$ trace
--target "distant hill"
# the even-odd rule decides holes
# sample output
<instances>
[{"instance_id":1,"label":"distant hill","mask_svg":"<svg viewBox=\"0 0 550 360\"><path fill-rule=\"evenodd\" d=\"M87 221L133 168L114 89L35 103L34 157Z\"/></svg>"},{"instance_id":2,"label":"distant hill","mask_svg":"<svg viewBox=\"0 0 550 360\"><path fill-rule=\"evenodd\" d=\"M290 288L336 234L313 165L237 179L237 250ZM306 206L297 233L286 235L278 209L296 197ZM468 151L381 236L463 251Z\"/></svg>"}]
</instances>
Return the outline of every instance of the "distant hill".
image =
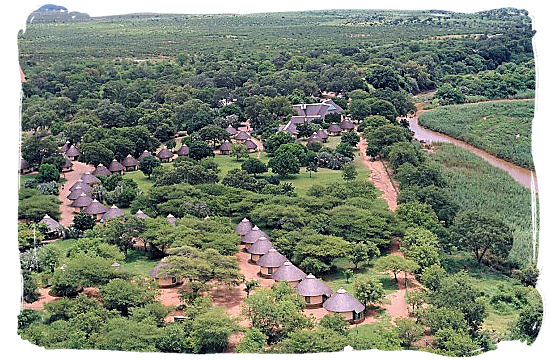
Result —
<instances>
[{"instance_id":1,"label":"distant hill","mask_svg":"<svg viewBox=\"0 0 550 360\"><path fill-rule=\"evenodd\" d=\"M63 23L79 21L86 21L90 19L89 15L85 13L75 12L69 12L67 8L65 7L52 4L47 4L42 6L38 9L32 12L27 19L27 23Z\"/></svg>"}]
</instances>

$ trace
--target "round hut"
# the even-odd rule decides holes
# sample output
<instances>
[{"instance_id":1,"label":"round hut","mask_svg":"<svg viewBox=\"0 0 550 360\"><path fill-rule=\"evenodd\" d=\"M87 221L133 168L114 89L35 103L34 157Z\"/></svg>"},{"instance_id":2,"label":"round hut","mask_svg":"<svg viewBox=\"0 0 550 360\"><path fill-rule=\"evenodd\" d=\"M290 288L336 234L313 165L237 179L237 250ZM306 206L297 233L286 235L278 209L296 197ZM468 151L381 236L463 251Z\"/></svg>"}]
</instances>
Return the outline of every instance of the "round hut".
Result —
<instances>
[{"instance_id":1,"label":"round hut","mask_svg":"<svg viewBox=\"0 0 550 360\"><path fill-rule=\"evenodd\" d=\"M243 142L248 139L250 139L250 135L247 132L243 131L239 131L235 137L235 140L239 142Z\"/></svg>"},{"instance_id":2,"label":"round hut","mask_svg":"<svg viewBox=\"0 0 550 360\"><path fill-rule=\"evenodd\" d=\"M314 134L307 139L307 143L320 142L318 143L322 142L322 138L321 140L316 134Z\"/></svg>"},{"instance_id":3,"label":"round hut","mask_svg":"<svg viewBox=\"0 0 550 360\"><path fill-rule=\"evenodd\" d=\"M220 155L229 155L231 151L232 146L233 146L231 142L230 141L226 141L219 147Z\"/></svg>"},{"instance_id":4,"label":"round hut","mask_svg":"<svg viewBox=\"0 0 550 360\"><path fill-rule=\"evenodd\" d=\"M89 173L91 172L86 172L81 178L84 183L91 185L91 184L100 183L101 181L95 176L91 174Z\"/></svg>"},{"instance_id":5,"label":"round hut","mask_svg":"<svg viewBox=\"0 0 550 360\"><path fill-rule=\"evenodd\" d=\"M164 262L160 262L150 271L150 276L154 278L157 283L159 287L170 287L175 286L182 283L182 279L178 278L171 273L169 264Z\"/></svg>"},{"instance_id":6,"label":"round hut","mask_svg":"<svg viewBox=\"0 0 550 360\"><path fill-rule=\"evenodd\" d=\"M81 212L92 203L93 199L85 193L81 193L81 194L78 198L74 200L71 206L75 208L75 212Z\"/></svg>"},{"instance_id":7,"label":"round hut","mask_svg":"<svg viewBox=\"0 0 550 360\"><path fill-rule=\"evenodd\" d=\"M323 141L321 142L327 142L328 138L328 135L324 130L320 129L316 132L317 137Z\"/></svg>"},{"instance_id":8,"label":"round hut","mask_svg":"<svg viewBox=\"0 0 550 360\"><path fill-rule=\"evenodd\" d=\"M95 217L97 219L95 220L100 220L103 214L105 214L109 209L97 200L95 198L84 210L84 212Z\"/></svg>"},{"instance_id":9,"label":"round hut","mask_svg":"<svg viewBox=\"0 0 550 360\"><path fill-rule=\"evenodd\" d=\"M340 129L341 127L342 131L349 131L354 130L355 127L353 122L349 120L342 120L340 124Z\"/></svg>"},{"instance_id":10,"label":"round hut","mask_svg":"<svg viewBox=\"0 0 550 360\"><path fill-rule=\"evenodd\" d=\"M65 162L62 167L62 171L65 172L71 171L73 166L73 165L70 159L66 156L64 156Z\"/></svg>"},{"instance_id":11,"label":"round hut","mask_svg":"<svg viewBox=\"0 0 550 360\"><path fill-rule=\"evenodd\" d=\"M71 146L70 141L67 140L63 146L62 147L62 152L65 153L67 152L70 147Z\"/></svg>"},{"instance_id":12,"label":"round hut","mask_svg":"<svg viewBox=\"0 0 550 360\"><path fill-rule=\"evenodd\" d=\"M252 140L248 139L244 141L244 145L245 145L249 153L250 152L255 152L257 150L257 146Z\"/></svg>"},{"instance_id":13,"label":"round hut","mask_svg":"<svg viewBox=\"0 0 550 360\"><path fill-rule=\"evenodd\" d=\"M124 216L125 215L124 211L120 209L115 205L113 204L111 208L106 212L103 214L102 219L104 221L115 218Z\"/></svg>"},{"instance_id":14,"label":"round hut","mask_svg":"<svg viewBox=\"0 0 550 360\"><path fill-rule=\"evenodd\" d=\"M161 162L170 162L172 159L174 155L170 150L165 147L163 147L157 154L157 156Z\"/></svg>"},{"instance_id":15,"label":"round hut","mask_svg":"<svg viewBox=\"0 0 550 360\"><path fill-rule=\"evenodd\" d=\"M247 234L252 228L253 226L251 222L246 218L243 218L239 224L237 225L235 229L239 236L242 241L243 236Z\"/></svg>"},{"instance_id":16,"label":"round hut","mask_svg":"<svg viewBox=\"0 0 550 360\"><path fill-rule=\"evenodd\" d=\"M272 279L279 282L284 281L291 285L291 286L296 287L300 281L306 278L306 274L300 269L287 260L272 275Z\"/></svg>"},{"instance_id":17,"label":"round hut","mask_svg":"<svg viewBox=\"0 0 550 360\"><path fill-rule=\"evenodd\" d=\"M178 149L177 154L179 156L188 156L189 154L189 149L188 145L184 144Z\"/></svg>"},{"instance_id":18,"label":"round hut","mask_svg":"<svg viewBox=\"0 0 550 360\"><path fill-rule=\"evenodd\" d=\"M260 266L260 275L267 278L271 278L274 272L275 272L286 262L288 262L288 260L285 256L281 254L275 249L271 248L267 253L262 256L257 260L256 265Z\"/></svg>"},{"instance_id":19,"label":"round hut","mask_svg":"<svg viewBox=\"0 0 550 360\"><path fill-rule=\"evenodd\" d=\"M235 136L238 132L232 125L230 125L225 129L227 133L231 136Z\"/></svg>"},{"instance_id":20,"label":"round hut","mask_svg":"<svg viewBox=\"0 0 550 360\"><path fill-rule=\"evenodd\" d=\"M73 145L71 145L69 149L65 152L65 155L72 161L77 161L80 155L80 153L78 149Z\"/></svg>"},{"instance_id":21,"label":"round hut","mask_svg":"<svg viewBox=\"0 0 550 360\"><path fill-rule=\"evenodd\" d=\"M31 169L28 163L25 159L21 158L20 163L20 172L21 174L25 174L31 172Z\"/></svg>"},{"instance_id":22,"label":"round hut","mask_svg":"<svg viewBox=\"0 0 550 360\"><path fill-rule=\"evenodd\" d=\"M341 134L342 130L338 124L334 124L334 123L330 125L327 130L329 136L336 136Z\"/></svg>"},{"instance_id":23,"label":"round hut","mask_svg":"<svg viewBox=\"0 0 550 360\"><path fill-rule=\"evenodd\" d=\"M307 307L320 307L326 299L330 297L332 293L331 289L325 284L321 280L317 279L314 275L310 274L296 286L296 290L298 294L304 298Z\"/></svg>"},{"instance_id":24,"label":"round hut","mask_svg":"<svg viewBox=\"0 0 550 360\"><path fill-rule=\"evenodd\" d=\"M82 187L78 186L77 187L73 189L67 197L69 200L73 200L73 201L79 198L82 194L86 195L90 194L89 193L83 190Z\"/></svg>"},{"instance_id":25,"label":"round hut","mask_svg":"<svg viewBox=\"0 0 550 360\"><path fill-rule=\"evenodd\" d=\"M150 156L154 156L149 152L150 151L144 150L142 154L138 157L138 161L140 161L141 162L145 157Z\"/></svg>"},{"instance_id":26,"label":"round hut","mask_svg":"<svg viewBox=\"0 0 550 360\"><path fill-rule=\"evenodd\" d=\"M111 175L112 174L110 170L102 164L99 164L94 170L91 174L97 177L98 176L103 176L107 177Z\"/></svg>"},{"instance_id":27,"label":"round hut","mask_svg":"<svg viewBox=\"0 0 550 360\"><path fill-rule=\"evenodd\" d=\"M241 243L245 244L245 249L247 249L253 244L261 237L266 237L264 238L270 239L268 235L257 227L258 226L254 226L251 230L246 233L241 239Z\"/></svg>"},{"instance_id":28,"label":"round hut","mask_svg":"<svg viewBox=\"0 0 550 360\"><path fill-rule=\"evenodd\" d=\"M338 313L346 320L350 322L359 322L364 318L364 314L365 306L343 288L341 288L323 303L323 307L330 312L334 313Z\"/></svg>"},{"instance_id":29,"label":"round hut","mask_svg":"<svg viewBox=\"0 0 550 360\"><path fill-rule=\"evenodd\" d=\"M135 215L137 218L144 219L148 219L149 217L148 215L144 213L140 208L136 213Z\"/></svg>"},{"instance_id":30,"label":"round hut","mask_svg":"<svg viewBox=\"0 0 550 360\"><path fill-rule=\"evenodd\" d=\"M139 161L136 159L130 154L128 154L127 157L122 160L122 164L124 167L125 171L134 171L138 169Z\"/></svg>"},{"instance_id":31,"label":"round hut","mask_svg":"<svg viewBox=\"0 0 550 360\"><path fill-rule=\"evenodd\" d=\"M47 238L54 238L58 237L61 233L62 229L62 227L56 220L52 218L47 214L46 213L40 222L41 224L45 224L47 228L46 234Z\"/></svg>"},{"instance_id":32,"label":"round hut","mask_svg":"<svg viewBox=\"0 0 550 360\"><path fill-rule=\"evenodd\" d=\"M109 171L113 174L123 174L123 173L125 169L123 165L115 159L113 159L110 164L108 168Z\"/></svg>"},{"instance_id":33,"label":"round hut","mask_svg":"<svg viewBox=\"0 0 550 360\"><path fill-rule=\"evenodd\" d=\"M166 220L167 218L167 221L173 225L177 224L176 223L176 219L173 214L168 214Z\"/></svg>"},{"instance_id":34,"label":"round hut","mask_svg":"<svg viewBox=\"0 0 550 360\"><path fill-rule=\"evenodd\" d=\"M267 254L268 252L273 246L270 240L269 240L265 237L259 237L258 240L247 249L247 252L251 255L250 260L251 263L255 263L259 260L261 256Z\"/></svg>"},{"instance_id":35,"label":"round hut","mask_svg":"<svg viewBox=\"0 0 550 360\"><path fill-rule=\"evenodd\" d=\"M86 192L87 192L92 189L91 186L86 183L81 179L79 179L75 181L75 182L69 189L69 191L73 191L76 187L80 187L82 189Z\"/></svg>"}]
</instances>

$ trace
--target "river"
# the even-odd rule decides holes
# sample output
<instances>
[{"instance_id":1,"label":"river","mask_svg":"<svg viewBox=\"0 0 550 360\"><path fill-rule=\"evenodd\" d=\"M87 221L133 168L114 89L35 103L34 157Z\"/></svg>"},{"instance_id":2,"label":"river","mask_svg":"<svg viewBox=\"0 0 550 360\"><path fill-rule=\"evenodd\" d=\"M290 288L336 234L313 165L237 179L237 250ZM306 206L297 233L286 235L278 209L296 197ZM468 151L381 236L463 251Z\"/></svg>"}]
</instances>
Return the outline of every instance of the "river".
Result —
<instances>
[{"instance_id":1,"label":"river","mask_svg":"<svg viewBox=\"0 0 550 360\"><path fill-rule=\"evenodd\" d=\"M414 133L414 138L425 143L442 142L451 143L466 149L480 157L491 165L507 172L512 178L525 187L531 189L532 178L535 185L535 189L538 193L537 181L535 172L525 168L523 168L512 163L496 157L485 151L468 144L462 141L441 133L430 130L419 125L417 117L406 118L409 122L409 127Z\"/></svg>"}]
</instances>

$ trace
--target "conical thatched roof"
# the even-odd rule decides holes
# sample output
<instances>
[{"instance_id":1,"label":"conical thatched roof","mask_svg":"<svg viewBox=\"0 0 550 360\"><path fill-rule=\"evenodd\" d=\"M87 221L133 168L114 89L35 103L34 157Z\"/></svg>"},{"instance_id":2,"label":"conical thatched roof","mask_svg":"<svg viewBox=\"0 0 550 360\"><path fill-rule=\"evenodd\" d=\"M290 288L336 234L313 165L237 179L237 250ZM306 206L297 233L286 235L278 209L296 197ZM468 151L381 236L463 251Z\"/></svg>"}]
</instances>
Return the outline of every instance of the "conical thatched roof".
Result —
<instances>
[{"instance_id":1,"label":"conical thatched roof","mask_svg":"<svg viewBox=\"0 0 550 360\"><path fill-rule=\"evenodd\" d=\"M71 145L69 141L65 141L67 142L63 145L62 150L62 152L65 153L67 152Z\"/></svg>"},{"instance_id":2,"label":"conical thatched roof","mask_svg":"<svg viewBox=\"0 0 550 360\"><path fill-rule=\"evenodd\" d=\"M112 174L110 170L102 164L99 164L92 173L92 175L97 176L105 176L107 177L111 175Z\"/></svg>"},{"instance_id":3,"label":"conical thatched roof","mask_svg":"<svg viewBox=\"0 0 550 360\"><path fill-rule=\"evenodd\" d=\"M189 147L185 144L184 144L178 149L177 154L179 156L185 156L189 155Z\"/></svg>"},{"instance_id":4,"label":"conical thatched roof","mask_svg":"<svg viewBox=\"0 0 550 360\"><path fill-rule=\"evenodd\" d=\"M70 168L72 165L72 163L70 159L66 156L64 156L65 162L63 166L63 168Z\"/></svg>"},{"instance_id":5,"label":"conical thatched roof","mask_svg":"<svg viewBox=\"0 0 550 360\"><path fill-rule=\"evenodd\" d=\"M47 229L51 232L57 231L61 226L57 221L46 214L42 219L42 220L39 222L44 224L49 228Z\"/></svg>"},{"instance_id":6,"label":"conical thatched roof","mask_svg":"<svg viewBox=\"0 0 550 360\"><path fill-rule=\"evenodd\" d=\"M230 125L225 129L231 136L238 134L236 133L238 132L235 128Z\"/></svg>"},{"instance_id":7,"label":"conical thatched roof","mask_svg":"<svg viewBox=\"0 0 550 360\"><path fill-rule=\"evenodd\" d=\"M219 148L220 151L227 151L231 150L231 149L233 145L231 142L227 141L225 141Z\"/></svg>"},{"instance_id":8,"label":"conical thatched roof","mask_svg":"<svg viewBox=\"0 0 550 360\"><path fill-rule=\"evenodd\" d=\"M28 163L25 159L21 158L20 163L20 170L25 170L29 168L29 164Z\"/></svg>"},{"instance_id":9,"label":"conical thatched roof","mask_svg":"<svg viewBox=\"0 0 550 360\"><path fill-rule=\"evenodd\" d=\"M70 157L75 157L80 156L80 153L77 148L73 145L71 145L69 149L65 152L65 156L66 155Z\"/></svg>"},{"instance_id":10,"label":"conical thatched roof","mask_svg":"<svg viewBox=\"0 0 550 360\"><path fill-rule=\"evenodd\" d=\"M169 267L169 264L163 262L159 262L150 272L150 276L155 278L159 278L159 271L161 268L165 268Z\"/></svg>"},{"instance_id":11,"label":"conical thatched roof","mask_svg":"<svg viewBox=\"0 0 550 360\"><path fill-rule=\"evenodd\" d=\"M153 156L149 151L145 150L144 150L142 154L138 157L138 161L142 161L143 159L144 158L148 156Z\"/></svg>"},{"instance_id":12,"label":"conical thatched roof","mask_svg":"<svg viewBox=\"0 0 550 360\"><path fill-rule=\"evenodd\" d=\"M340 128L346 130L353 130L355 127L352 121L348 120L342 120L340 124Z\"/></svg>"},{"instance_id":13,"label":"conical thatched roof","mask_svg":"<svg viewBox=\"0 0 550 360\"><path fill-rule=\"evenodd\" d=\"M82 187L78 186L77 187L73 189L67 197L70 200L75 200L81 196L81 194L89 195L89 193L83 190Z\"/></svg>"},{"instance_id":14,"label":"conical thatched roof","mask_svg":"<svg viewBox=\"0 0 550 360\"><path fill-rule=\"evenodd\" d=\"M257 146L252 140L248 139L246 140L245 140L244 144L247 148L248 149L256 149L257 147Z\"/></svg>"},{"instance_id":15,"label":"conical thatched roof","mask_svg":"<svg viewBox=\"0 0 550 360\"><path fill-rule=\"evenodd\" d=\"M366 307L344 289L341 288L323 303L323 308L329 311L338 313L354 311L354 312L358 313L362 312Z\"/></svg>"},{"instance_id":16,"label":"conical thatched roof","mask_svg":"<svg viewBox=\"0 0 550 360\"><path fill-rule=\"evenodd\" d=\"M102 218L103 220L107 220L125 215L124 211L120 209L115 205L111 205L113 206L106 212L104 214Z\"/></svg>"},{"instance_id":17,"label":"conical thatched roof","mask_svg":"<svg viewBox=\"0 0 550 360\"><path fill-rule=\"evenodd\" d=\"M86 185L89 186L88 184L84 183L85 182L81 179L77 179L71 186L69 189L71 191L72 191L77 187L82 187L82 185Z\"/></svg>"},{"instance_id":18,"label":"conical thatched roof","mask_svg":"<svg viewBox=\"0 0 550 360\"><path fill-rule=\"evenodd\" d=\"M269 237L266 233L261 230L256 226L254 226L250 231L243 236L242 241L244 243L254 244L260 237L264 237L268 239L269 239Z\"/></svg>"},{"instance_id":19,"label":"conical thatched roof","mask_svg":"<svg viewBox=\"0 0 550 360\"><path fill-rule=\"evenodd\" d=\"M308 138L307 141L309 143L316 142L320 142L323 140L320 138L315 134L314 134Z\"/></svg>"},{"instance_id":20,"label":"conical thatched roof","mask_svg":"<svg viewBox=\"0 0 550 360\"><path fill-rule=\"evenodd\" d=\"M142 219L146 219L150 217L146 214L140 209L136 212L135 216L137 216L135 217Z\"/></svg>"},{"instance_id":21,"label":"conical thatched roof","mask_svg":"<svg viewBox=\"0 0 550 360\"><path fill-rule=\"evenodd\" d=\"M101 182L97 177L91 174L89 173L91 172L86 172L81 178L86 184L90 184L99 183Z\"/></svg>"},{"instance_id":22,"label":"conical thatched roof","mask_svg":"<svg viewBox=\"0 0 550 360\"><path fill-rule=\"evenodd\" d=\"M331 289L325 284L321 280L317 279L314 275L310 274L297 285L296 290L299 295L304 296L322 296L320 295L330 296L332 293Z\"/></svg>"},{"instance_id":23,"label":"conical thatched roof","mask_svg":"<svg viewBox=\"0 0 550 360\"><path fill-rule=\"evenodd\" d=\"M73 201L72 206L82 208L80 207L85 207L89 206L92 202L93 201L92 198L84 193L82 193L77 199Z\"/></svg>"},{"instance_id":24,"label":"conical thatched roof","mask_svg":"<svg viewBox=\"0 0 550 360\"><path fill-rule=\"evenodd\" d=\"M236 140L246 140L250 138L250 135L244 131L240 131L235 137Z\"/></svg>"},{"instance_id":25,"label":"conical thatched roof","mask_svg":"<svg viewBox=\"0 0 550 360\"><path fill-rule=\"evenodd\" d=\"M175 225L176 221L176 219L172 214L168 214L167 217L167 221L170 223Z\"/></svg>"},{"instance_id":26,"label":"conical thatched roof","mask_svg":"<svg viewBox=\"0 0 550 360\"><path fill-rule=\"evenodd\" d=\"M248 253L256 255L263 255L267 253L273 246L271 242L271 241L264 237L260 237L255 243L250 246L247 250Z\"/></svg>"},{"instance_id":27,"label":"conical thatched roof","mask_svg":"<svg viewBox=\"0 0 550 360\"><path fill-rule=\"evenodd\" d=\"M328 135L324 130L320 129L316 132L317 137L321 139L327 139L328 137Z\"/></svg>"},{"instance_id":28,"label":"conical thatched roof","mask_svg":"<svg viewBox=\"0 0 550 360\"><path fill-rule=\"evenodd\" d=\"M113 159L108 167L109 171L114 172L119 172L124 170L125 169L123 165L115 159Z\"/></svg>"},{"instance_id":29,"label":"conical thatched roof","mask_svg":"<svg viewBox=\"0 0 550 360\"><path fill-rule=\"evenodd\" d=\"M241 221L236 227L235 229L238 234L240 235L244 235L249 232L252 228L253 226L251 222L246 218L245 218L241 220Z\"/></svg>"},{"instance_id":30,"label":"conical thatched roof","mask_svg":"<svg viewBox=\"0 0 550 360\"><path fill-rule=\"evenodd\" d=\"M286 261L277 270L271 278L277 281L289 281L291 282L296 281L300 281L305 279L306 275L303 271L288 261Z\"/></svg>"},{"instance_id":31,"label":"conical thatched roof","mask_svg":"<svg viewBox=\"0 0 550 360\"><path fill-rule=\"evenodd\" d=\"M335 124L331 124L328 128L327 130L330 132L337 133L337 132L341 132L342 130L339 125Z\"/></svg>"},{"instance_id":32,"label":"conical thatched roof","mask_svg":"<svg viewBox=\"0 0 550 360\"><path fill-rule=\"evenodd\" d=\"M139 164L138 160L134 158L131 154L128 154L127 157L122 160L122 165L126 167L129 167L136 166Z\"/></svg>"},{"instance_id":33,"label":"conical thatched roof","mask_svg":"<svg viewBox=\"0 0 550 360\"><path fill-rule=\"evenodd\" d=\"M157 153L157 157L160 159L170 159L172 158L174 154L169 150L165 147L164 147Z\"/></svg>"},{"instance_id":34,"label":"conical thatched roof","mask_svg":"<svg viewBox=\"0 0 550 360\"><path fill-rule=\"evenodd\" d=\"M260 259L255 263L258 265L262 267L279 267L283 265L284 263L288 261L288 259L277 251L276 249L272 248L270 249L269 249L267 253L260 257Z\"/></svg>"},{"instance_id":35,"label":"conical thatched roof","mask_svg":"<svg viewBox=\"0 0 550 360\"><path fill-rule=\"evenodd\" d=\"M102 214L106 213L109 209L101 203L98 200L94 199L89 206L86 207L84 211L88 214L91 215Z\"/></svg>"}]
</instances>

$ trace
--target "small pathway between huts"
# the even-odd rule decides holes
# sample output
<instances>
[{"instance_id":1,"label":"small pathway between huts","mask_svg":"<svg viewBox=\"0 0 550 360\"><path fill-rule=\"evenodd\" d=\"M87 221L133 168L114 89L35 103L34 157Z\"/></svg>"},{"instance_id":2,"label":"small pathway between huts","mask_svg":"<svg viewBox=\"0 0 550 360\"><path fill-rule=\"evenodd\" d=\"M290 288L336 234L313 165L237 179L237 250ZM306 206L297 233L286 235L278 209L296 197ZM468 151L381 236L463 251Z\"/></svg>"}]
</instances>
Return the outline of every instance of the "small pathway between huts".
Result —
<instances>
[{"instance_id":1,"label":"small pathway between huts","mask_svg":"<svg viewBox=\"0 0 550 360\"><path fill-rule=\"evenodd\" d=\"M264 150L264 146L262 141L254 137L252 137L251 133L253 129L250 125L250 120L248 120L242 124L244 124L244 126L238 127L237 131L238 130L247 132L250 136L250 138L257 146L256 156L259 160L261 154Z\"/></svg>"},{"instance_id":2,"label":"small pathway between huts","mask_svg":"<svg viewBox=\"0 0 550 360\"><path fill-rule=\"evenodd\" d=\"M73 161L73 170L63 173L62 176L67 180L61 187L59 193L59 199L63 202L60 206L60 224L64 226L68 226L72 223L74 216L73 207L71 207L72 200L69 200L67 197L70 193L69 189L81 176L87 172L91 172L94 170L94 166L77 161Z\"/></svg>"},{"instance_id":3,"label":"small pathway between huts","mask_svg":"<svg viewBox=\"0 0 550 360\"><path fill-rule=\"evenodd\" d=\"M381 160L374 160L366 154L367 143L364 138L361 138L359 145L362 161L370 170L370 181L374 184L376 188L382 191L382 198L387 201L389 209L394 212L397 208L397 190L394 186L384 165Z\"/></svg>"}]
</instances>

